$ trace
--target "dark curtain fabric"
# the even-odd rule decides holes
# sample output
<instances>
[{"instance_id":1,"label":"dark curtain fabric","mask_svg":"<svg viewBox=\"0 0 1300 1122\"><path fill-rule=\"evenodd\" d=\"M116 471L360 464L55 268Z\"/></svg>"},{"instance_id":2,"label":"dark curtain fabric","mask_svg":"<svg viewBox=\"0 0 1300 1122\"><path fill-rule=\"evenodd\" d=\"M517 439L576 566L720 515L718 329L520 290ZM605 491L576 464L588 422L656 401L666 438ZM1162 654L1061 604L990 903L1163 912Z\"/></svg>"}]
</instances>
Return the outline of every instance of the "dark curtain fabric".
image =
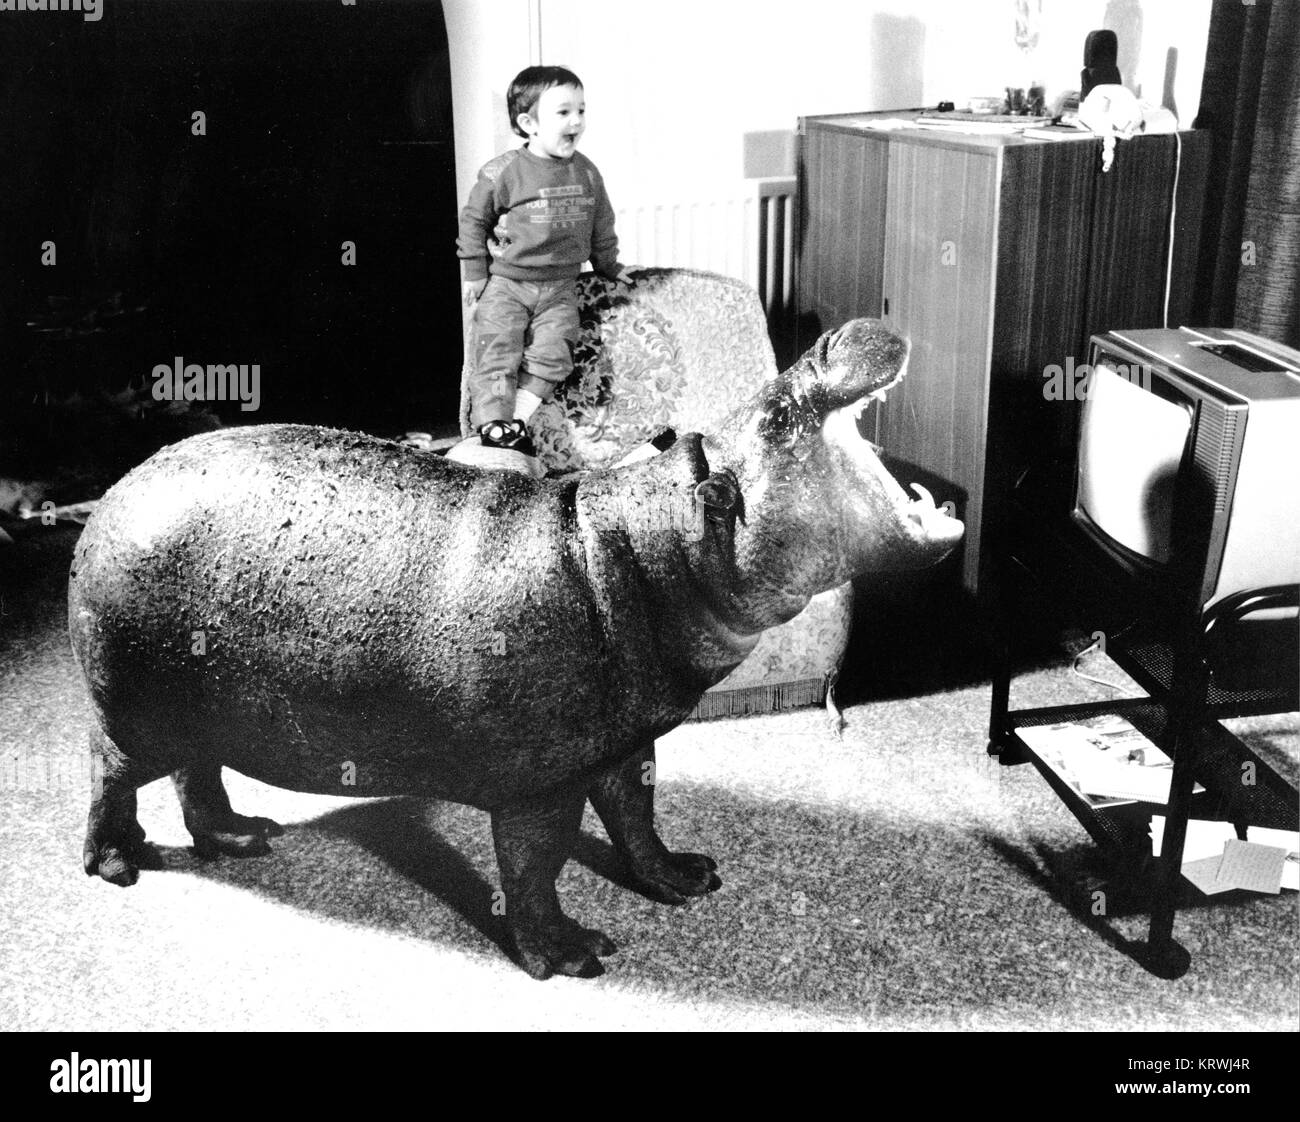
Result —
<instances>
[{"instance_id":1,"label":"dark curtain fabric","mask_svg":"<svg viewBox=\"0 0 1300 1122\"><path fill-rule=\"evenodd\" d=\"M1211 129L1213 141L1194 320L1199 325L1239 327L1300 348L1300 130L1300 4L1289 0L1214 0L1200 110L1195 126Z\"/></svg>"}]
</instances>

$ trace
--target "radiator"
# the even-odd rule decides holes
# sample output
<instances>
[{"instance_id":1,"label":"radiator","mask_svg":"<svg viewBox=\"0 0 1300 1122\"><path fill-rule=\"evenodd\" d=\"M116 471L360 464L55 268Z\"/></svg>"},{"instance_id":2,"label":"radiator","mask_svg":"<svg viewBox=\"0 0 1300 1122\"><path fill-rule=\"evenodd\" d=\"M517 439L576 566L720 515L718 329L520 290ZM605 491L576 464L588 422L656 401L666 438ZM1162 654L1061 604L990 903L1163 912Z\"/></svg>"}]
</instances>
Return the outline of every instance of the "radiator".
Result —
<instances>
[{"instance_id":1,"label":"radiator","mask_svg":"<svg viewBox=\"0 0 1300 1122\"><path fill-rule=\"evenodd\" d=\"M771 326L786 323L793 307L794 283L795 177L776 177L745 181L744 189L733 195L714 198L654 201L626 207L615 212L621 259L630 264L698 268L741 279L757 290Z\"/></svg>"}]
</instances>

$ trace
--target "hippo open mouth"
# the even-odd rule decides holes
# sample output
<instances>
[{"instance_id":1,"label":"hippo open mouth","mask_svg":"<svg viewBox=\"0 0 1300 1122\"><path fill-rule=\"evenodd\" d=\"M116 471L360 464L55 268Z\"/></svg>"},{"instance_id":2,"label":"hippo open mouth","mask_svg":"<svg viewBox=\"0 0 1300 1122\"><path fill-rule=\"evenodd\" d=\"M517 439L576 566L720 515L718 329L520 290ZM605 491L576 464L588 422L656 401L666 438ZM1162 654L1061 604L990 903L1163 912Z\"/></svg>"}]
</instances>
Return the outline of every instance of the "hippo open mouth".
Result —
<instances>
[{"instance_id":1,"label":"hippo open mouth","mask_svg":"<svg viewBox=\"0 0 1300 1122\"><path fill-rule=\"evenodd\" d=\"M887 389L873 390L865 399L832 411L824 422L823 435L827 443L839 449L865 483L873 483L891 499L901 527L918 542L955 544L963 535L963 523L950 515L948 508L938 506L929 490L915 481L908 484L918 497L911 499L883 463L881 448L861 435L860 422L873 401L884 402ZM905 375L905 367L889 385L894 386Z\"/></svg>"},{"instance_id":2,"label":"hippo open mouth","mask_svg":"<svg viewBox=\"0 0 1300 1122\"><path fill-rule=\"evenodd\" d=\"M915 482L909 484L918 497L911 498L882 462L881 449L861 435L860 422L874 402L884 404L888 393L906 377L911 344L870 320L856 320L825 336L803 357L807 365L799 372L806 385L822 386L827 408L822 426L823 440L842 454L853 474L862 481L862 495L883 495L891 503L899 530L917 547L945 552L962 539L964 523L949 514L949 508L937 506L929 490Z\"/></svg>"}]
</instances>

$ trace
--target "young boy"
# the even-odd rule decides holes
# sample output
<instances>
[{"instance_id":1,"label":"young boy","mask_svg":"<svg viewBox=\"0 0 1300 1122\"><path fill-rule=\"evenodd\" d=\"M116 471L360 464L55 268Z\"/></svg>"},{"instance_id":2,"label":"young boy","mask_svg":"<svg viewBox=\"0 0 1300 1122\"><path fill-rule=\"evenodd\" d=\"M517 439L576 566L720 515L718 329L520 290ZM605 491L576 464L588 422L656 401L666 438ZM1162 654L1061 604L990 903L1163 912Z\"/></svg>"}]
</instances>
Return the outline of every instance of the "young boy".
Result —
<instances>
[{"instance_id":1,"label":"young boy","mask_svg":"<svg viewBox=\"0 0 1300 1122\"><path fill-rule=\"evenodd\" d=\"M584 90L578 76L563 67L538 66L526 68L511 82L506 103L512 128L527 144L497 156L482 168L461 215L458 243L465 304L474 307L470 340L473 373L470 379L471 419L483 448L506 449L536 455L526 424L538 406L550 397L572 370L572 346L578 338L579 322L575 277L588 259L599 274L631 284L633 280L618 261L613 211L597 168L575 148L585 128Z\"/></svg>"}]
</instances>

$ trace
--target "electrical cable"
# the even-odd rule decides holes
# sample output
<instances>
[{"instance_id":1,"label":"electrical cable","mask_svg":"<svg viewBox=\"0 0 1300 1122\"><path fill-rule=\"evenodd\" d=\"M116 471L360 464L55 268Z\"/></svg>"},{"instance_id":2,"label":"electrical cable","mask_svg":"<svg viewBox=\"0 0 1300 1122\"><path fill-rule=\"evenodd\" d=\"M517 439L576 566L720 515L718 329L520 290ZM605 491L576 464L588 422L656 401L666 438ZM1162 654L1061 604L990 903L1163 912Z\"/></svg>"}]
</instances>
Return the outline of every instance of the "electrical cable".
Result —
<instances>
[{"instance_id":1,"label":"electrical cable","mask_svg":"<svg viewBox=\"0 0 1300 1122\"><path fill-rule=\"evenodd\" d=\"M1181 136L1176 126L1174 133L1176 147L1175 171L1171 199L1171 209L1169 231L1169 244L1166 283L1162 321L1165 329L1169 328L1169 307L1172 285L1172 277L1174 258L1176 207L1177 193L1181 163Z\"/></svg>"},{"instance_id":2,"label":"electrical cable","mask_svg":"<svg viewBox=\"0 0 1300 1122\"><path fill-rule=\"evenodd\" d=\"M1071 666L1072 673L1085 680L1116 690L1127 689L1126 685L1099 678L1080 670L1079 664L1085 656L1100 648L1104 651L1106 637L1103 635L1075 654ZM1115 639L1129 631L1135 625L1131 622L1109 638Z\"/></svg>"}]
</instances>

